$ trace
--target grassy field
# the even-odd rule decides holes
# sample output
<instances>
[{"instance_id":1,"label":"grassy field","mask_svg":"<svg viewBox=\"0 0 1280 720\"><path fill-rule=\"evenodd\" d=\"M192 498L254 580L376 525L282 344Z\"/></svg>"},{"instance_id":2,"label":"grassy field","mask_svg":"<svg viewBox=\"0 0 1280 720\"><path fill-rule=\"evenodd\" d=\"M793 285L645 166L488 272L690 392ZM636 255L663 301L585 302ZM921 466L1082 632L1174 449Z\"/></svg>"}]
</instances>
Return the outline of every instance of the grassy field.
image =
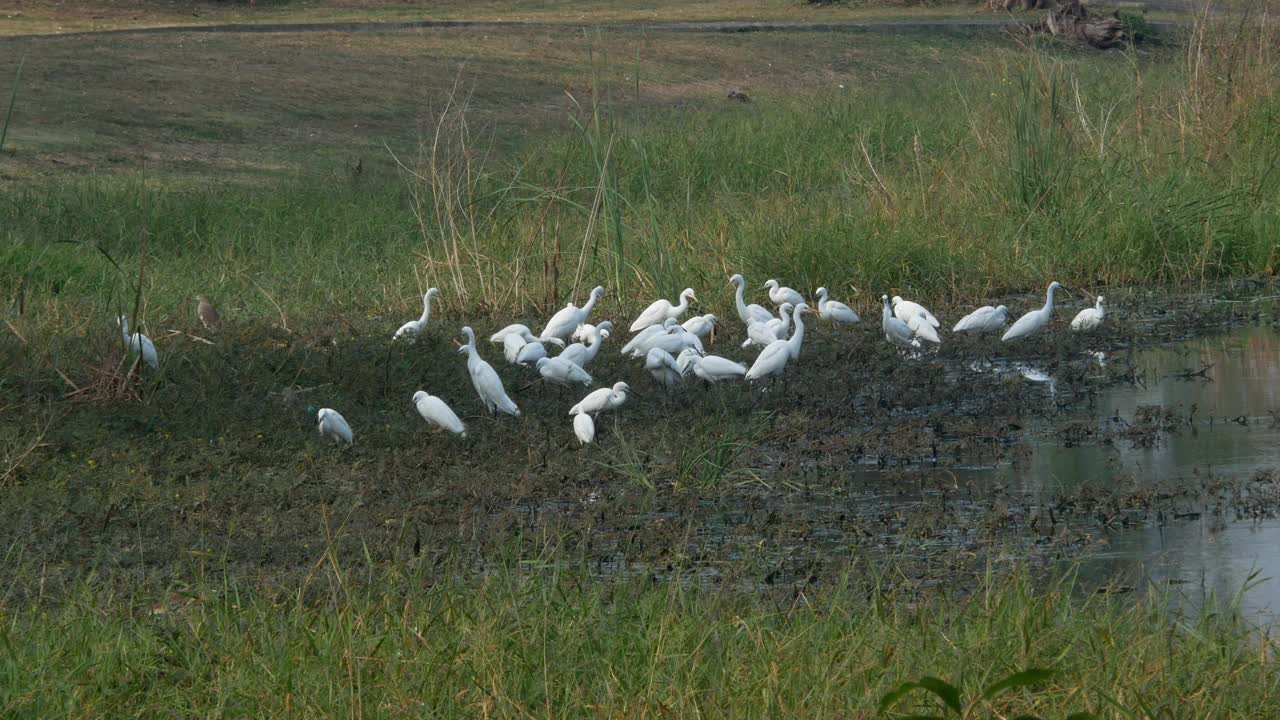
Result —
<instances>
[{"instance_id":1,"label":"grassy field","mask_svg":"<svg viewBox=\"0 0 1280 720\"><path fill-rule=\"evenodd\" d=\"M1205 22L1160 45L1106 53L994 34L643 34L540 30L2 39L0 92L21 76L0 163L0 488L0 715L424 715L867 715L899 683L936 674L960 687L966 702L1009 673L1036 666L1060 673L974 705L969 717L1089 712L1118 717L1268 715L1277 691L1270 638L1249 634L1234 612L1180 619L1155 596L1101 595L993 560L1030 551L1005 542L1015 519L1003 499L957 512L955 476L909 468L924 447L941 457L1016 463L1017 427L1062 408L995 376L957 384L947 374L993 353L1062 369L1063 397L1083 398L1124 372L1072 369L1084 351L1159 340L1164 309L1143 305L1146 295L1274 274L1280 266L1280 97L1272 25ZM808 381L766 398L738 388L667 402L650 393L603 431L599 455L577 450L564 426L564 396L501 367L526 416L510 422L482 419L451 340L464 323L483 331L539 317L603 283L609 290L598 316L622 320L653 298L696 287L701 311L733 318L730 273L779 278L807 292L824 284L869 320L845 333L819 327L804 352ZM961 304L998 299L1029 308L1050 277L1090 295L1101 290L1127 311L1089 341L1058 334L1011 350L948 342L937 359L905 364L879 340L877 299L883 293L920 296L948 319ZM531 19L594 19L854 16L863 11L760 2L759 6L561 3L526 11ZM103 4L92 18L55 3L25 3L8 33L181 22L177 4ZM859 463L877 457L924 501L867 521L836 503ZM392 18L421 11L392 3L259 3L255 8L206 6L216 20ZM465 443L429 436L406 400L418 386L443 392L473 428ZM122 309L158 342L160 371L131 373L114 317ZM339 406L359 429L349 452L319 445L306 406ZM830 553L803 517L776 509L778 498L813 503L831 501L829 525L858 539ZM408 348L388 341L432 285L444 291L426 339ZM935 540L947 533L972 541L949 549L890 548L904 561L867 566L858 554L884 537ZM1232 306L1177 300L1184 326L1221 326ZM643 372L607 349L597 374L646 387ZM509 17L509 5L432 4L441 17ZM211 295L227 321L210 333L195 320L195 294ZM922 691L894 711L944 712Z\"/></svg>"}]
</instances>

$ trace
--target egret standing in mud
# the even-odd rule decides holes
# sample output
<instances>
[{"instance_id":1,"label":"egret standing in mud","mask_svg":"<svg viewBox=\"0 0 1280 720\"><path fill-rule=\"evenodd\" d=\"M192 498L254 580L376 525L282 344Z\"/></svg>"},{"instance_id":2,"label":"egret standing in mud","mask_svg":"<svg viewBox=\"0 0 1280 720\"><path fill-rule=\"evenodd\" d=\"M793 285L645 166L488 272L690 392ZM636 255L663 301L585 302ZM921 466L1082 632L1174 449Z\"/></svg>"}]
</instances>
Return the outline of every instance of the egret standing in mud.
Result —
<instances>
[{"instance_id":1,"label":"egret standing in mud","mask_svg":"<svg viewBox=\"0 0 1280 720\"><path fill-rule=\"evenodd\" d=\"M624 404L630 391L628 384L624 382L616 382L612 388L601 388L590 393L581 401L570 409L569 415L586 414L593 414L601 412L607 409L615 409Z\"/></svg>"},{"instance_id":2,"label":"egret standing in mud","mask_svg":"<svg viewBox=\"0 0 1280 720\"><path fill-rule=\"evenodd\" d=\"M318 430L321 435L338 443L353 444L354 439L352 430L341 414L331 408L322 408L317 412Z\"/></svg>"},{"instance_id":3,"label":"egret standing in mud","mask_svg":"<svg viewBox=\"0 0 1280 720\"><path fill-rule=\"evenodd\" d=\"M953 332L982 333L999 331L1007 321L1008 315L1008 307L1001 305L997 307L982 306L960 320L953 328Z\"/></svg>"},{"instance_id":4,"label":"egret standing in mud","mask_svg":"<svg viewBox=\"0 0 1280 720\"><path fill-rule=\"evenodd\" d=\"M130 351L141 356L144 363L153 369L158 369L158 354L154 345L150 338L140 332L129 333L128 321L126 315L122 314L117 319L126 345Z\"/></svg>"},{"instance_id":5,"label":"egret standing in mud","mask_svg":"<svg viewBox=\"0 0 1280 720\"><path fill-rule=\"evenodd\" d=\"M650 326L661 324L668 319L678 319L689 309L689 300L697 300L694 291L690 288L685 288L679 295L679 305L674 305L666 299L659 299L646 308L630 326L630 331L634 333Z\"/></svg>"},{"instance_id":6,"label":"egret standing in mud","mask_svg":"<svg viewBox=\"0 0 1280 720\"><path fill-rule=\"evenodd\" d=\"M589 414L583 413L574 416L573 426L575 434L581 445L585 446L594 442L595 438L595 429L594 422Z\"/></svg>"},{"instance_id":7,"label":"egret standing in mud","mask_svg":"<svg viewBox=\"0 0 1280 720\"><path fill-rule=\"evenodd\" d=\"M432 298L439 296L440 292L437 288L430 288L423 296L423 311L419 319L404 323L394 334L393 339L403 339L409 342L414 342L417 335L426 329L430 314L430 304Z\"/></svg>"},{"instance_id":8,"label":"egret standing in mud","mask_svg":"<svg viewBox=\"0 0 1280 720\"><path fill-rule=\"evenodd\" d=\"M936 328L940 327L940 322L925 308L916 302L905 300L899 296L894 296L891 301L893 311L896 317L906 323L910 324L912 319L923 313L927 321L932 327Z\"/></svg>"},{"instance_id":9,"label":"egret standing in mud","mask_svg":"<svg viewBox=\"0 0 1280 720\"><path fill-rule=\"evenodd\" d=\"M773 317L771 312L759 304L746 304L744 298L745 278L740 274L733 274L728 282L736 287L735 300L740 319L746 326L755 321L766 322Z\"/></svg>"},{"instance_id":10,"label":"egret standing in mud","mask_svg":"<svg viewBox=\"0 0 1280 720\"><path fill-rule=\"evenodd\" d=\"M462 437L466 436L465 426L459 418L448 406L444 401L423 391L419 390L412 397L416 410L425 421L439 430L446 430Z\"/></svg>"},{"instance_id":11,"label":"egret standing in mud","mask_svg":"<svg viewBox=\"0 0 1280 720\"><path fill-rule=\"evenodd\" d=\"M1097 296L1095 307L1082 310L1075 316L1071 323L1071 329L1078 332L1082 331L1087 332L1094 330L1101 326L1105 318L1105 309L1103 296Z\"/></svg>"},{"instance_id":12,"label":"egret standing in mud","mask_svg":"<svg viewBox=\"0 0 1280 720\"><path fill-rule=\"evenodd\" d=\"M592 382L592 378L588 372L578 365L561 357L552 358L544 357L537 361L536 366L539 373L546 383L568 386L575 384L581 384L588 387Z\"/></svg>"},{"instance_id":13,"label":"egret standing in mud","mask_svg":"<svg viewBox=\"0 0 1280 720\"><path fill-rule=\"evenodd\" d=\"M591 328L587 343L577 342L564 348L557 357L567 360L585 369L595 358L601 349L603 340L609 336L613 328L612 322L606 320Z\"/></svg>"},{"instance_id":14,"label":"egret standing in mud","mask_svg":"<svg viewBox=\"0 0 1280 720\"><path fill-rule=\"evenodd\" d=\"M585 324L592 310L596 304L605 293L605 289L598 285L592 291L587 302L580 308L570 303L560 310L552 317L539 335L539 339L546 340L551 338L564 339L570 337L579 326Z\"/></svg>"},{"instance_id":15,"label":"egret standing in mud","mask_svg":"<svg viewBox=\"0 0 1280 720\"><path fill-rule=\"evenodd\" d=\"M475 346L475 333L469 326L462 328L462 332L467 338L467 343L460 347L458 352L467 354L468 370L475 389L488 410L492 413L500 412L518 417L520 413L519 408L507 395L499 377L491 365L479 356Z\"/></svg>"},{"instance_id":16,"label":"egret standing in mud","mask_svg":"<svg viewBox=\"0 0 1280 720\"><path fill-rule=\"evenodd\" d=\"M1026 313L1016 321L1002 337L1004 342L1029 336L1042 330L1047 326L1051 318L1054 302L1054 292L1063 287L1055 281L1048 286L1045 305L1040 309Z\"/></svg>"},{"instance_id":17,"label":"egret standing in mud","mask_svg":"<svg viewBox=\"0 0 1280 720\"><path fill-rule=\"evenodd\" d=\"M882 295L883 308L882 313L882 324L886 339L892 344L907 348L920 348L920 343L915 337L915 333L907 323L896 317L890 305L890 298L886 295Z\"/></svg>"},{"instance_id":18,"label":"egret standing in mud","mask_svg":"<svg viewBox=\"0 0 1280 720\"><path fill-rule=\"evenodd\" d=\"M819 287L815 293L818 297L817 305L819 317L837 324L847 324L858 323L860 319L856 312L845 304L837 301L828 300L828 290L824 287Z\"/></svg>"},{"instance_id":19,"label":"egret standing in mud","mask_svg":"<svg viewBox=\"0 0 1280 720\"><path fill-rule=\"evenodd\" d=\"M645 361L645 368L651 375L657 383L666 389L670 389L682 382L683 376L675 359L670 353L663 349L655 347L648 351Z\"/></svg>"},{"instance_id":20,"label":"egret standing in mud","mask_svg":"<svg viewBox=\"0 0 1280 720\"><path fill-rule=\"evenodd\" d=\"M785 340L790 329L791 315L794 309L791 303L783 303L779 308L779 317L770 319L764 322L754 321L747 326L747 340L743 342L742 347L746 348L754 344L765 347L777 340Z\"/></svg>"}]
</instances>

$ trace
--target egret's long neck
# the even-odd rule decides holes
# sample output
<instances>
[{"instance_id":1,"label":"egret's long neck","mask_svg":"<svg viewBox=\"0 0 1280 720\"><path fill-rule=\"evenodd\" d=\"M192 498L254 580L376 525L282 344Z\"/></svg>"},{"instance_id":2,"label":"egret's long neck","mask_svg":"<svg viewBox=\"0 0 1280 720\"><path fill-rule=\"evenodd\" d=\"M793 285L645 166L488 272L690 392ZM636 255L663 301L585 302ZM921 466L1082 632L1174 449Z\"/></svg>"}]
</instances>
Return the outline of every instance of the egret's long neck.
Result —
<instances>
[{"instance_id":1,"label":"egret's long neck","mask_svg":"<svg viewBox=\"0 0 1280 720\"><path fill-rule=\"evenodd\" d=\"M129 337L128 326L128 322L126 317L122 316L120 318L120 324L123 336L127 339Z\"/></svg>"},{"instance_id":2,"label":"egret's long neck","mask_svg":"<svg viewBox=\"0 0 1280 720\"><path fill-rule=\"evenodd\" d=\"M1045 312L1049 312L1053 309L1055 288L1051 286L1047 292L1046 302L1043 309Z\"/></svg>"},{"instance_id":3,"label":"egret's long neck","mask_svg":"<svg viewBox=\"0 0 1280 720\"><path fill-rule=\"evenodd\" d=\"M791 320L794 314L783 311L780 312L781 322L781 327L784 334L790 328Z\"/></svg>"},{"instance_id":4,"label":"egret's long neck","mask_svg":"<svg viewBox=\"0 0 1280 720\"><path fill-rule=\"evenodd\" d=\"M425 323L429 320L430 306L430 295L424 295L424 307L423 312L420 318L420 323Z\"/></svg>"},{"instance_id":5,"label":"egret's long neck","mask_svg":"<svg viewBox=\"0 0 1280 720\"><path fill-rule=\"evenodd\" d=\"M1103 300L1100 299L1096 301L1095 307L1101 317L1105 314L1105 309Z\"/></svg>"},{"instance_id":6,"label":"egret's long neck","mask_svg":"<svg viewBox=\"0 0 1280 720\"><path fill-rule=\"evenodd\" d=\"M882 319L883 323L887 324L892 315L889 302L887 300L883 302Z\"/></svg>"},{"instance_id":7,"label":"egret's long neck","mask_svg":"<svg viewBox=\"0 0 1280 720\"><path fill-rule=\"evenodd\" d=\"M737 307L740 315L746 316L747 310L744 298L744 291L745 283L736 284L736 291L735 295Z\"/></svg>"},{"instance_id":8,"label":"egret's long neck","mask_svg":"<svg viewBox=\"0 0 1280 720\"><path fill-rule=\"evenodd\" d=\"M793 319L795 326L795 330L790 340L793 348L799 348L803 340L804 330L804 325L801 313L797 312L793 314Z\"/></svg>"},{"instance_id":9,"label":"egret's long neck","mask_svg":"<svg viewBox=\"0 0 1280 720\"><path fill-rule=\"evenodd\" d=\"M825 289L820 293L818 295L819 303L818 303L820 311L824 309L828 301L828 293Z\"/></svg>"},{"instance_id":10,"label":"egret's long neck","mask_svg":"<svg viewBox=\"0 0 1280 720\"><path fill-rule=\"evenodd\" d=\"M597 301L598 297L594 292L590 295L588 300L580 310L581 317L585 320L592 310Z\"/></svg>"},{"instance_id":11,"label":"egret's long neck","mask_svg":"<svg viewBox=\"0 0 1280 720\"><path fill-rule=\"evenodd\" d=\"M673 307L671 313L671 317L676 317L688 310L689 304L689 300L687 295L682 293L679 298L679 304Z\"/></svg>"}]
</instances>

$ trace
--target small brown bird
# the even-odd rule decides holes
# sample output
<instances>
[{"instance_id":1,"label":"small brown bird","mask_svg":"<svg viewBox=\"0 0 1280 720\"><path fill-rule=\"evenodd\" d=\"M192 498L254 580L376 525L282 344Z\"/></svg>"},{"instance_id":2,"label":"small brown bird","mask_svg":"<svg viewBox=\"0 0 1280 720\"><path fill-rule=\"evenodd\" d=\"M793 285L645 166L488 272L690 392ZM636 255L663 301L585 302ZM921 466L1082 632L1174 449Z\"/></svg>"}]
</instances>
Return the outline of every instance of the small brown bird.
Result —
<instances>
[{"instance_id":1,"label":"small brown bird","mask_svg":"<svg viewBox=\"0 0 1280 720\"><path fill-rule=\"evenodd\" d=\"M198 304L198 316L205 328L210 329L217 328L221 321L219 314L204 294L197 296Z\"/></svg>"}]
</instances>

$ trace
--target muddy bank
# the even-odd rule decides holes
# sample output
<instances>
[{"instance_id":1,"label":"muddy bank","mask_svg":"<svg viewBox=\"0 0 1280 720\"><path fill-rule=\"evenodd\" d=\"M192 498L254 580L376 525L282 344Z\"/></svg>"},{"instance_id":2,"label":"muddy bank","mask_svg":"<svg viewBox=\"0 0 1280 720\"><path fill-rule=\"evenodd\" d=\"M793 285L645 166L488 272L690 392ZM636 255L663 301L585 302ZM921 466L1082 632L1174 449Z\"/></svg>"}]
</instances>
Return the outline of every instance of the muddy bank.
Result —
<instances>
[{"instance_id":1,"label":"muddy bank","mask_svg":"<svg viewBox=\"0 0 1280 720\"><path fill-rule=\"evenodd\" d=\"M677 567L742 587L794 587L826 582L865 558L892 558L904 574L886 583L960 583L994 561L1044 564L1086 553L1126 527L1185 522L1207 515L1271 518L1280 508L1276 474L1264 471L1151 481L1095 471L1029 492L1034 447L1129 446L1170 441L1206 418L1187 407L1136 408L1105 428L1078 415L1114 389L1154 382L1136 359L1146 348L1241 327L1275 327L1275 301L1250 302L1271 288L1242 285L1194 295L1108 291L1113 310L1102 332L1082 337L1065 330L1081 299L1058 311L1052 332L1019 344L947 336L938 353L907 359L884 343L877 316L847 330L811 322L800 364L767 393L741 386L693 387L667 397L611 340L590 369L600 385L626 380L640 395L598 423L599 445L580 449L566 411L584 393L544 387L530 371L504 366L499 347L481 343L524 413L520 419L484 417L452 340L459 318L435 317L428 337L414 346L391 346L385 338L390 319L316 323L323 331L299 336L265 324L226 328L212 346L177 337L168 342L162 379L142 385L134 400L66 399L66 383L30 359L4 393L4 430L20 447L40 430L39 443L9 473L0 527L11 583L6 602L63 595L89 572L121 588L166 587L198 573L229 576L270 589L287 587L310 574L328 551L357 577L361 567L405 564L435 572L478 571L511 559L576 563L598 573L666 574ZM413 411L409 398L419 388L445 398L470 426L466 440L433 434ZM339 408L356 431L357 445L344 451L321 442L306 406ZM714 352L746 361L755 355L737 348L738 323L728 321ZM1184 383L1214 382L1189 358ZM1042 302L1028 295L1001 300L1019 312ZM474 323L483 337L497 324ZM961 309L940 309L953 323Z\"/></svg>"}]
</instances>

